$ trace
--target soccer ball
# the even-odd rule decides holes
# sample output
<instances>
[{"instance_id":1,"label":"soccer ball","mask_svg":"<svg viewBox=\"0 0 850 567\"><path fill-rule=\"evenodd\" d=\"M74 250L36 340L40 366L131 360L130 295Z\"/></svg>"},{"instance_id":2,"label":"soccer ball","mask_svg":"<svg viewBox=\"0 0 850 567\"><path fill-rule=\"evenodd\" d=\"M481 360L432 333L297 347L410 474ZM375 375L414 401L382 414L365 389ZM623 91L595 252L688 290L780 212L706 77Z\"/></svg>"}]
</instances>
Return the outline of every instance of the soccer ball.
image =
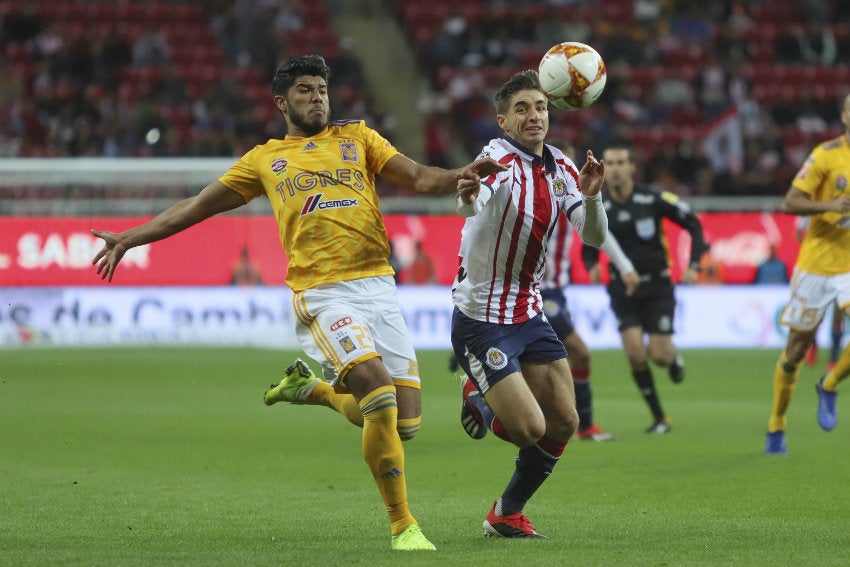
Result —
<instances>
[{"instance_id":1,"label":"soccer ball","mask_svg":"<svg viewBox=\"0 0 850 567\"><path fill-rule=\"evenodd\" d=\"M538 71L542 88L553 105L564 110L578 110L588 106L598 99L606 84L607 71L603 60L597 51L590 46L580 42L563 42L552 47L545 53L540 62Z\"/></svg>"}]
</instances>

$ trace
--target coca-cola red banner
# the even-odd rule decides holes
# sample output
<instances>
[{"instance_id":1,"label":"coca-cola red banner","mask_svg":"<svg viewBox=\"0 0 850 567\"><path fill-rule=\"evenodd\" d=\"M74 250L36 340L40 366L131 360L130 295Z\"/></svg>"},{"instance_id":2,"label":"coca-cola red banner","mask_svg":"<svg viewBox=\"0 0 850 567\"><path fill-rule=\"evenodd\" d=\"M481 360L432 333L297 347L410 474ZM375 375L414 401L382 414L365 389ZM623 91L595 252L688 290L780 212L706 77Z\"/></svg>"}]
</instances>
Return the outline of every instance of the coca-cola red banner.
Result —
<instances>
[{"instance_id":1,"label":"coca-cola red banner","mask_svg":"<svg viewBox=\"0 0 850 567\"><path fill-rule=\"evenodd\" d=\"M279 242L276 224L272 216L225 216L212 218L168 239L130 250L117 270L112 285L190 286L261 282L269 286L284 283L287 261ZM90 261L103 244L89 232L91 228L119 232L145 221L146 217L83 218L39 217L1 217L0 222L0 286L26 286L103 285ZM794 237L794 217L778 213L708 213L700 215L713 258L724 283L751 283L757 265L767 256L771 245L776 244L779 256L791 269L798 253L798 244ZM451 283L457 268L457 254L463 219L455 216L395 215L385 216L386 226L401 266L400 279L402 283ZM668 239L676 277L689 255L690 236L676 226L668 223ZM576 239L572 249L574 282L585 283L589 280L579 257L580 242Z\"/></svg>"}]
</instances>

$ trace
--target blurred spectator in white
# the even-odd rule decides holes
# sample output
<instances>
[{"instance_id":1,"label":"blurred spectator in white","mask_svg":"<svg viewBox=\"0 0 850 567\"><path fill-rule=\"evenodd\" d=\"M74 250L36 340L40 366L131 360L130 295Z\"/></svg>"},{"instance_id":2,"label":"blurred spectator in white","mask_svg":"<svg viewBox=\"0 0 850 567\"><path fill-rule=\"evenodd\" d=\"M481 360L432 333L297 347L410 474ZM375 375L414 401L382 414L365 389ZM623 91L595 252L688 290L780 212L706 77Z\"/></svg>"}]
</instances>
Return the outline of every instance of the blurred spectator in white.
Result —
<instances>
[{"instance_id":1,"label":"blurred spectator in white","mask_svg":"<svg viewBox=\"0 0 850 567\"><path fill-rule=\"evenodd\" d=\"M810 88L806 90L798 103L798 113L795 124L799 131L808 134L822 134L826 132L828 128L827 122L819 113L818 108L818 104Z\"/></svg>"},{"instance_id":2,"label":"blurred spectator in white","mask_svg":"<svg viewBox=\"0 0 850 567\"><path fill-rule=\"evenodd\" d=\"M826 66L830 66L836 61L837 51L836 39L830 26L815 20L810 20L806 25L804 32L798 36L798 40L802 63L807 64Z\"/></svg>"}]
</instances>

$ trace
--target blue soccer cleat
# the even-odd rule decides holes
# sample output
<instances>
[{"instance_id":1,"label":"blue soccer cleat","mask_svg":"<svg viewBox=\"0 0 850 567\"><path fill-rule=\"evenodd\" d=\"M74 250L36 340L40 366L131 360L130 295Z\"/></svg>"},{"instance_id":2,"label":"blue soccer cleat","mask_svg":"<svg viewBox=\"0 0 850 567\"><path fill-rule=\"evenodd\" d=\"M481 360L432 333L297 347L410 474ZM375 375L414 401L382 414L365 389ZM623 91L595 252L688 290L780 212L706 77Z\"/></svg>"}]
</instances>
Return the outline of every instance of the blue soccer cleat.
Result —
<instances>
[{"instance_id":1,"label":"blue soccer cleat","mask_svg":"<svg viewBox=\"0 0 850 567\"><path fill-rule=\"evenodd\" d=\"M777 431L775 432L768 432L766 437L765 452L766 455L787 455L787 447L785 442L784 431Z\"/></svg>"},{"instance_id":2,"label":"blue soccer cleat","mask_svg":"<svg viewBox=\"0 0 850 567\"><path fill-rule=\"evenodd\" d=\"M815 384L818 397L818 406L817 415L819 424L823 430L830 431L835 428L837 421L836 401L838 392L831 392L823 389L824 376Z\"/></svg>"}]
</instances>

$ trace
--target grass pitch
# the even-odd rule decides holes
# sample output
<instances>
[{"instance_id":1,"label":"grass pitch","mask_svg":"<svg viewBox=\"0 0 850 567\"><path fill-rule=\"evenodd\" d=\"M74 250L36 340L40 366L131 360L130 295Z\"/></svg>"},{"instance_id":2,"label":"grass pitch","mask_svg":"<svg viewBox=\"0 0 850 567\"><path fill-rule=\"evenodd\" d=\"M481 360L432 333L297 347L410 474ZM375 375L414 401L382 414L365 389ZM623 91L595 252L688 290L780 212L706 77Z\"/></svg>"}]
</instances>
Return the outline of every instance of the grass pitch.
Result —
<instances>
[{"instance_id":1,"label":"grass pitch","mask_svg":"<svg viewBox=\"0 0 850 567\"><path fill-rule=\"evenodd\" d=\"M525 509L537 528L552 539L528 541L483 539L480 522L512 473L515 449L491 435L479 442L468 439L458 424L459 386L448 370L446 352L421 351L424 417L421 435L406 445L408 486L412 510L439 551L401 554L390 550L387 518L360 451L360 432L328 408L263 404L260 395L297 353L242 349L30 350L0 351L0 565L5 566L531 566L847 566L850 555L850 483L850 408L847 393L839 397L840 424L831 434L821 431L816 423L814 383L821 370L805 367L789 414L788 457L765 457L762 449L771 402L775 351L686 351L688 377L683 385L672 386L664 371L655 371L662 401L673 420L672 434L655 437L642 433L651 421L619 351L595 351L593 364L596 422L618 436L612 443L571 442L554 474Z\"/></svg>"}]
</instances>

